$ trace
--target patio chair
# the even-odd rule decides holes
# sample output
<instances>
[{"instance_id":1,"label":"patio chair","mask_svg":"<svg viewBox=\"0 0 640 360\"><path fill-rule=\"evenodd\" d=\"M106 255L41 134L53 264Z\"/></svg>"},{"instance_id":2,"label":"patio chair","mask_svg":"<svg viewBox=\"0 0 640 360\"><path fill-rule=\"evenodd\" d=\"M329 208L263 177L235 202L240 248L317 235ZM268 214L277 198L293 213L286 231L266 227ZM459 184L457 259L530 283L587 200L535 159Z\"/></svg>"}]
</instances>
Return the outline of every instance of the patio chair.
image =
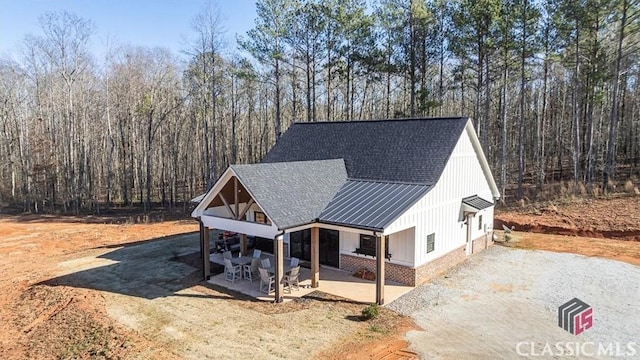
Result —
<instances>
[{"instance_id":1,"label":"patio chair","mask_svg":"<svg viewBox=\"0 0 640 360\"><path fill-rule=\"evenodd\" d=\"M234 283L236 279L240 279L242 275L242 272L241 265L233 265L229 259L224 259L225 269L225 280L229 281L233 283Z\"/></svg>"},{"instance_id":2,"label":"patio chair","mask_svg":"<svg viewBox=\"0 0 640 360\"><path fill-rule=\"evenodd\" d=\"M257 273L260 263L260 259L256 258L253 258L250 264L245 264L243 267L243 276L245 280L249 280L251 283L253 280L253 274Z\"/></svg>"},{"instance_id":3,"label":"patio chair","mask_svg":"<svg viewBox=\"0 0 640 360\"><path fill-rule=\"evenodd\" d=\"M259 249L254 249L253 256L253 258L255 258L259 259L261 256L261 250Z\"/></svg>"},{"instance_id":4,"label":"patio chair","mask_svg":"<svg viewBox=\"0 0 640 360\"><path fill-rule=\"evenodd\" d=\"M269 276L268 270L261 268L260 267L259 272L261 281L260 284L260 291L264 292L264 293L268 294L274 291L275 291L275 276Z\"/></svg>"},{"instance_id":5,"label":"patio chair","mask_svg":"<svg viewBox=\"0 0 640 360\"><path fill-rule=\"evenodd\" d=\"M290 266L291 268L298 267L299 265L299 259L295 257L292 257L290 261Z\"/></svg>"},{"instance_id":6,"label":"patio chair","mask_svg":"<svg viewBox=\"0 0 640 360\"><path fill-rule=\"evenodd\" d=\"M228 260L232 259L232 252L230 251L226 251L224 252L223 253L223 258L226 259L230 259Z\"/></svg>"},{"instance_id":7,"label":"patio chair","mask_svg":"<svg viewBox=\"0 0 640 360\"><path fill-rule=\"evenodd\" d=\"M299 291L299 278L300 268L301 267L297 266L292 268L289 274L284 276L284 285L286 290L288 288L289 293L291 293L292 289L292 288L295 284L295 289Z\"/></svg>"},{"instance_id":8,"label":"patio chair","mask_svg":"<svg viewBox=\"0 0 640 360\"><path fill-rule=\"evenodd\" d=\"M267 258L261 260L261 266L263 269L267 269L271 268L270 260Z\"/></svg>"}]
</instances>

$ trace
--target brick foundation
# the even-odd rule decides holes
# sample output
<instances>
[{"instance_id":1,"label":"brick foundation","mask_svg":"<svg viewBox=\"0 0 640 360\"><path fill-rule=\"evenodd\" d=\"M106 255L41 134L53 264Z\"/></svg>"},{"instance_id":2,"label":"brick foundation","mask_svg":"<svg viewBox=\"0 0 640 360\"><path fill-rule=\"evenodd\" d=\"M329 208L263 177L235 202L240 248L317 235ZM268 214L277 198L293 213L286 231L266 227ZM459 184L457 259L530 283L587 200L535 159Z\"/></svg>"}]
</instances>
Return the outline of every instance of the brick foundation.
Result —
<instances>
[{"instance_id":1,"label":"brick foundation","mask_svg":"<svg viewBox=\"0 0 640 360\"><path fill-rule=\"evenodd\" d=\"M387 261L385 264L385 278L400 283L411 286L417 286L431 279L466 259L465 245L416 268L413 268L392 263ZM341 254L340 259L341 269L350 272L355 272L363 268L375 273L376 271L376 262L374 258ZM489 246L493 245L493 233L489 232L486 236L484 235L472 241L472 253L474 254L483 250Z\"/></svg>"},{"instance_id":2,"label":"brick foundation","mask_svg":"<svg viewBox=\"0 0 640 360\"><path fill-rule=\"evenodd\" d=\"M488 232L485 237L484 235L474 240L473 241L472 250L472 254L474 254L483 250L487 248L492 245L493 245L493 232Z\"/></svg>"},{"instance_id":3,"label":"brick foundation","mask_svg":"<svg viewBox=\"0 0 640 360\"><path fill-rule=\"evenodd\" d=\"M354 256L341 253L340 258L341 269L352 273L364 268L376 274L376 262L375 258L360 256ZM409 267L396 264L386 261L385 264L385 279L412 286L415 282L414 269Z\"/></svg>"},{"instance_id":4,"label":"brick foundation","mask_svg":"<svg viewBox=\"0 0 640 360\"><path fill-rule=\"evenodd\" d=\"M415 269L416 273L416 280L414 286L419 285L432 279L439 274L463 261L466 257L465 246L456 249Z\"/></svg>"}]
</instances>

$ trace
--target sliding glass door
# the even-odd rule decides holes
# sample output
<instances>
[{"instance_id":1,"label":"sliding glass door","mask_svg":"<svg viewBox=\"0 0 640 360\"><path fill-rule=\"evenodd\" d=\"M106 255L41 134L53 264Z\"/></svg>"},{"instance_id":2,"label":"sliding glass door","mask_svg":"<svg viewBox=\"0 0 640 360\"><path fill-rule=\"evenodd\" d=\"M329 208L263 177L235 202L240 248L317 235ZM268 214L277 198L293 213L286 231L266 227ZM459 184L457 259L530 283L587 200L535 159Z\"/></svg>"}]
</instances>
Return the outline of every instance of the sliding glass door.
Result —
<instances>
[{"instance_id":1,"label":"sliding glass door","mask_svg":"<svg viewBox=\"0 0 640 360\"><path fill-rule=\"evenodd\" d=\"M321 264L339 268L339 232L335 230L320 229L319 234L319 256ZM299 258L300 260L310 261L311 257L311 230L309 229L298 231L290 234L290 256Z\"/></svg>"}]
</instances>

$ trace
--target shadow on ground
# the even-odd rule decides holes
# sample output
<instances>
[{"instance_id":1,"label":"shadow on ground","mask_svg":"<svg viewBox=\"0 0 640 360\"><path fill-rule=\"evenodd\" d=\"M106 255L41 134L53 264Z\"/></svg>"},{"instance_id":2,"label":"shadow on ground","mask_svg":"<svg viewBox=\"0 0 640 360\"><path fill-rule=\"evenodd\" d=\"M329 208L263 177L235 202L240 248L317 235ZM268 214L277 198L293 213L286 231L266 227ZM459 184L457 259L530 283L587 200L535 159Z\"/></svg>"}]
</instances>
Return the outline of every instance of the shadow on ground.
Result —
<instances>
[{"instance_id":1,"label":"shadow on ground","mask_svg":"<svg viewBox=\"0 0 640 360\"><path fill-rule=\"evenodd\" d=\"M254 302L264 302L235 290L203 281L198 232L132 242L122 245L110 245L98 247L93 249L108 251L101 255L73 259L57 264L63 269L67 269L67 274L44 281L38 284L50 286L65 286L90 289L137 297L151 300L170 296L187 297L214 298ZM329 295L321 291L315 291L304 296L305 300L301 301L335 302L338 298L343 302L355 304L364 304L360 302ZM321 280L331 279L346 282L360 283L368 281L328 271L321 273ZM201 294L196 294L180 291L197 285L214 291ZM223 265L211 263L212 276L223 272ZM332 275L339 276L333 279Z\"/></svg>"},{"instance_id":2,"label":"shadow on ground","mask_svg":"<svg viewBox=\"0 0 640 360\"><path fill-rule=\"evenodd\" d=\"M69 269L71 273L41 282L41 284L52 286L71 286L110 292L151 299L170 296L181 290L193 286L201 281L201 272L199 264L199 238L198 233L182 234L126 244L99 256L76 259L64 262L60 265ZM114 247L108 246L103 248L108 249Z\"/></svg>"}]
</instances>

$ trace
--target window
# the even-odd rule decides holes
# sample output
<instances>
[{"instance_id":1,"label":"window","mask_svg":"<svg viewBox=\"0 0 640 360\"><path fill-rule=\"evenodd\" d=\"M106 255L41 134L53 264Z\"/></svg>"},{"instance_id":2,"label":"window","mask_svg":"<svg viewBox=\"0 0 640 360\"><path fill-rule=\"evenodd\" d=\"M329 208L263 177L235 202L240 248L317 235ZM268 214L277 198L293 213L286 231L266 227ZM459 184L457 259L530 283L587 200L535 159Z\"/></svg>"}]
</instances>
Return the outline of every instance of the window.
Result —
<instances>
[{"instance_id":1,"label":"window","mask_svg":"<svg viewBox=\"0 0 640 360\"><path fill-rule=\"evenodd\" d=\"M434 233L427 236L427 253L433 252L435 249L435 233Z\"/></svg>"},{"instance_id":2,"label":"window","mask_svg":"<svg viewBox=\"0 0 640 360\"><path fill-rule=\"evenodd\" d=\"M261 223L269 225L271 225L271 221L268 219L264 213L265 212L255 211L254 214L254 221L257 223Z\"/></svg>"},{"instance_id":3,"label":"window","mask_svg":"<svg viewBox=\"0 0 640 360\"><path fill-rule=\"evenodd\" d=\"M356 249L355 253L360 254L372 256L376 257L376 237L371 235L367 235L361 234L360 237L360 247ZM385 238L385 258L390 259L391 255L389 252L389 237L388 234Z\"/></svg>"}]
</instances>

